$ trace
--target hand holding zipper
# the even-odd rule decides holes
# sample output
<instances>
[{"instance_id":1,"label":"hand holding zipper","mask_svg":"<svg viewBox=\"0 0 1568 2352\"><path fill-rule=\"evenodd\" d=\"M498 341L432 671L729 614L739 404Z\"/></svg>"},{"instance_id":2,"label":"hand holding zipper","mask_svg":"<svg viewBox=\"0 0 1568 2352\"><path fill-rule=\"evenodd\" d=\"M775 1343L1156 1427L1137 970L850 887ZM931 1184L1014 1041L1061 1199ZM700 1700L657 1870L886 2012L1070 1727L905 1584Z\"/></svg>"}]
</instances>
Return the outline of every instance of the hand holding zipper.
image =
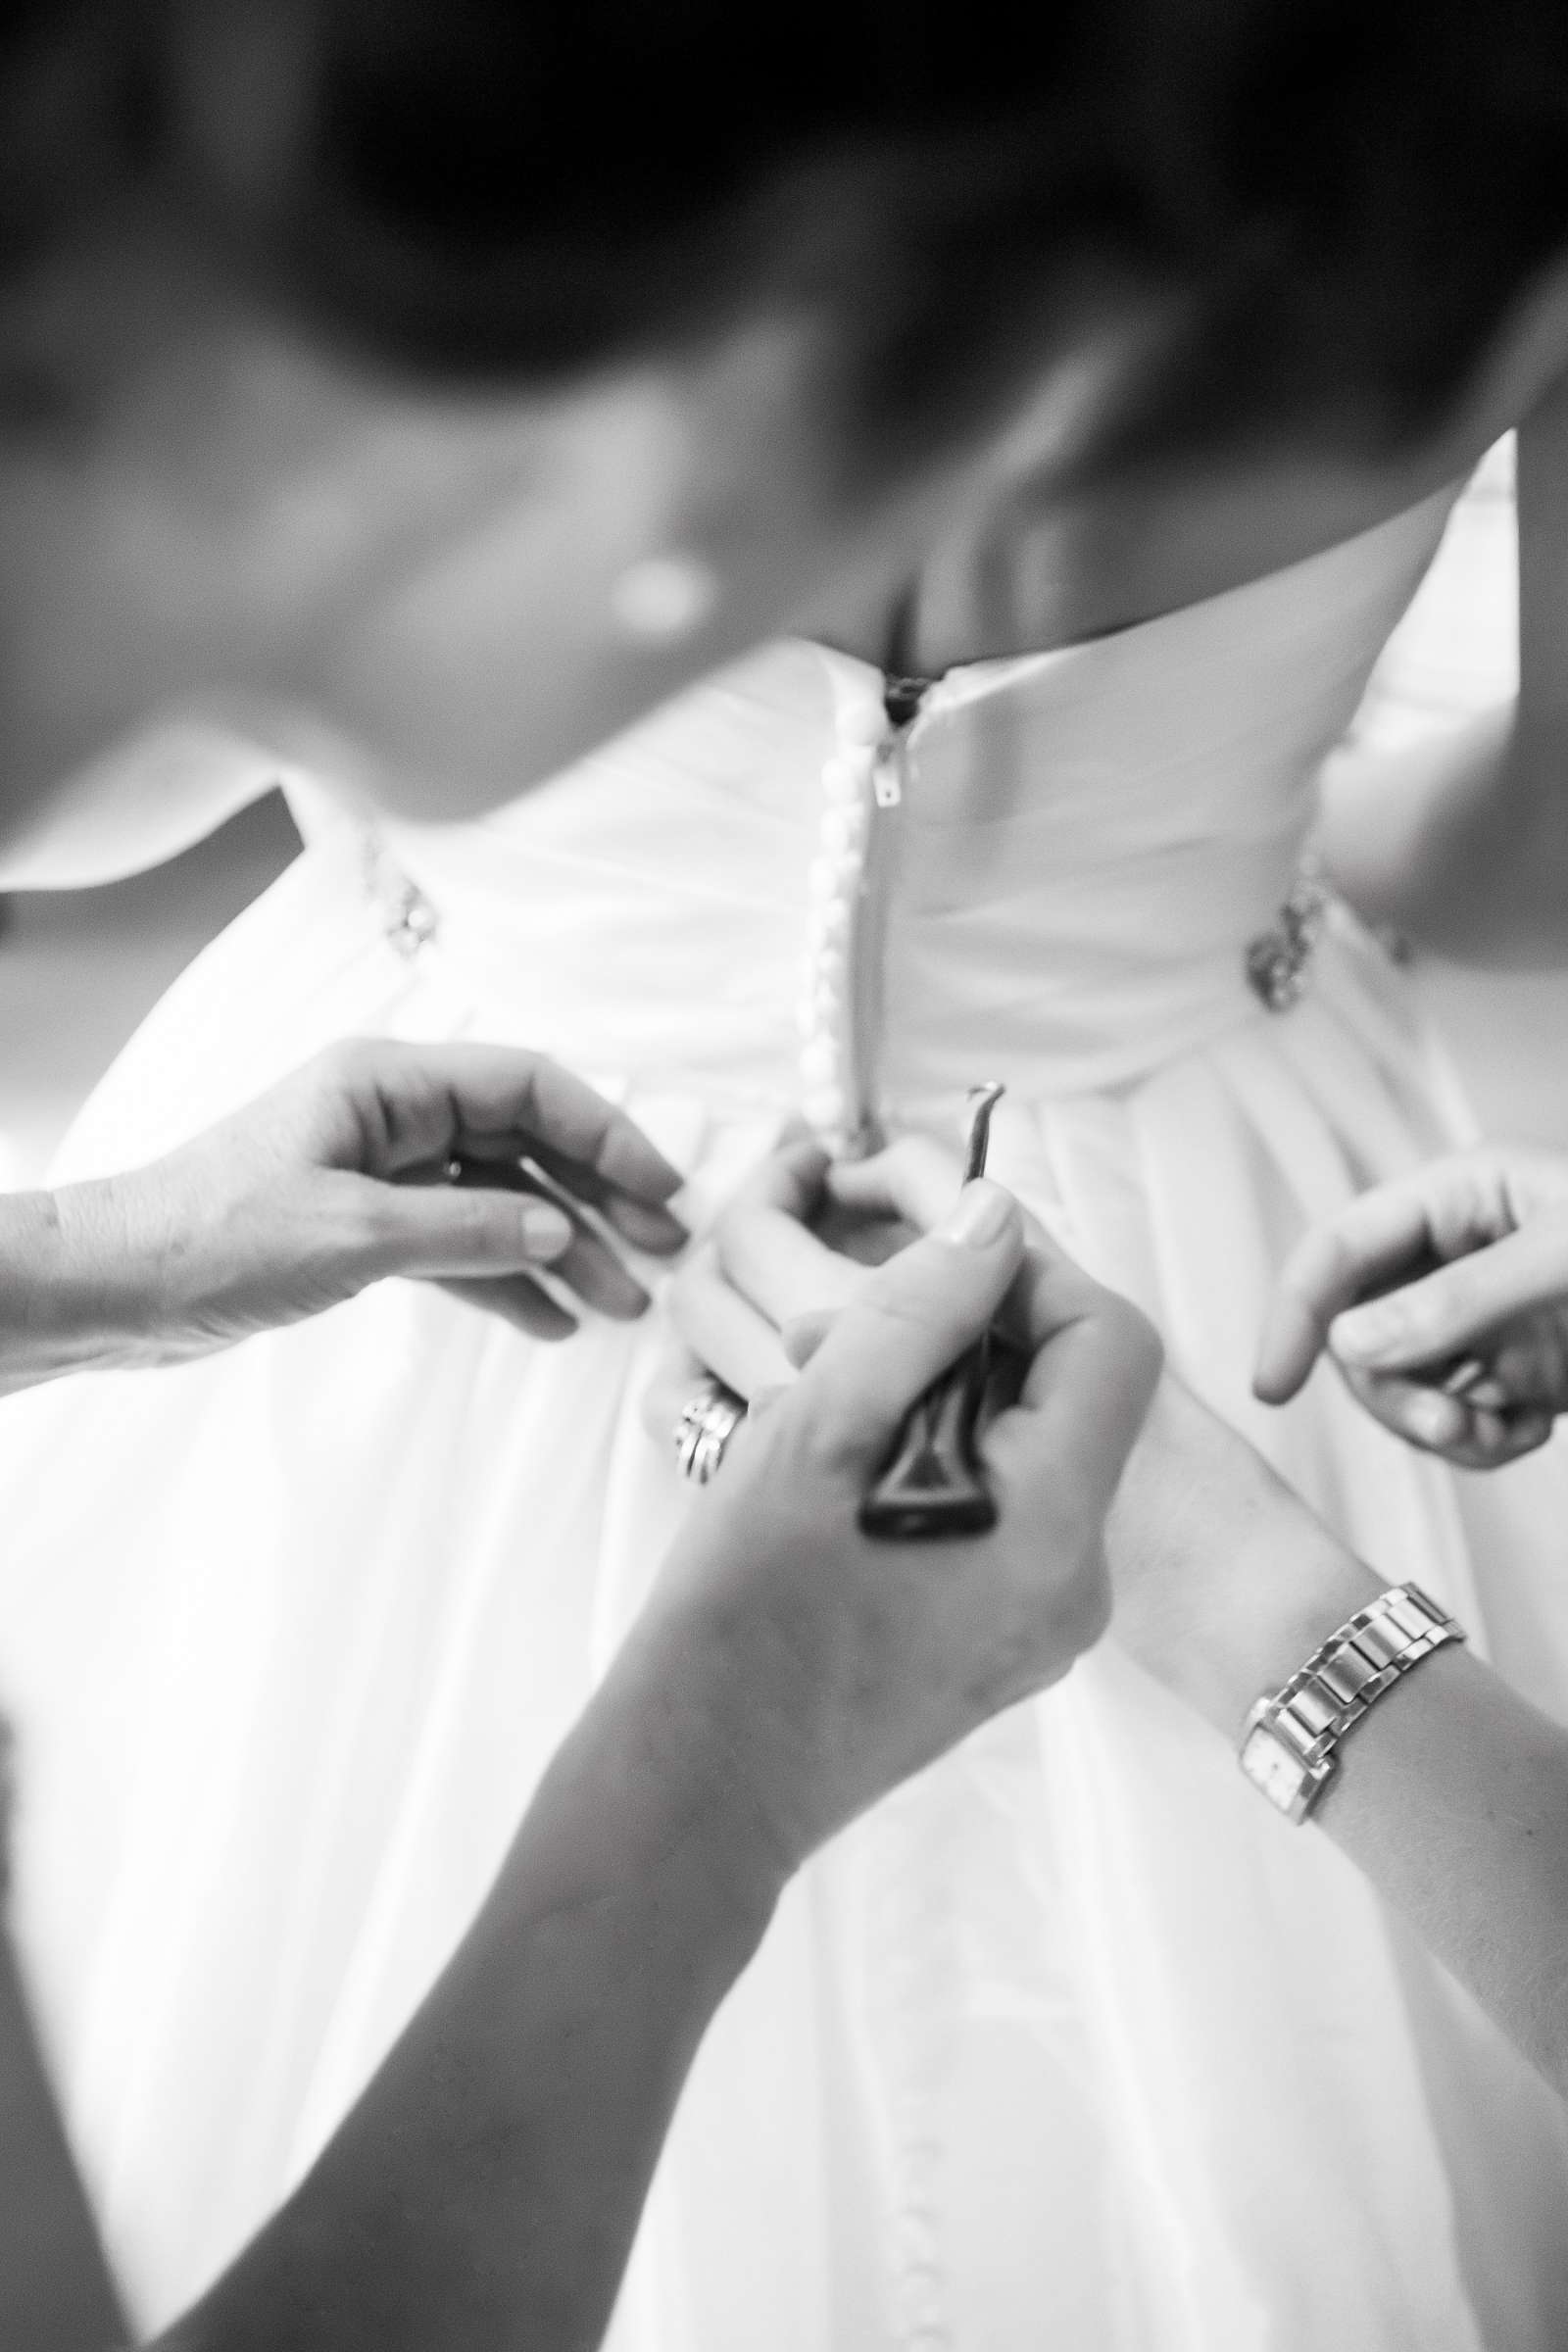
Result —
<instances>
[{"instance_id":1,"label":"hand holding zipper","mask_svg":"<svg viewBox=\"0 0 1568 2352\"><path fill-rule=\"evenodd\" d=\"M996 1524L997 1510L978 1453L977 1432L990 1373L990 1344L982 1339L925 1392L908 1413L889 1461L861 1504L858 1521L866 1534L895 1541L926 1540L986 1532ZM992 1113L1004 1089L997 1082L972 1089L964 1184L985 1174Z\"/></svg>"}]
</instances>

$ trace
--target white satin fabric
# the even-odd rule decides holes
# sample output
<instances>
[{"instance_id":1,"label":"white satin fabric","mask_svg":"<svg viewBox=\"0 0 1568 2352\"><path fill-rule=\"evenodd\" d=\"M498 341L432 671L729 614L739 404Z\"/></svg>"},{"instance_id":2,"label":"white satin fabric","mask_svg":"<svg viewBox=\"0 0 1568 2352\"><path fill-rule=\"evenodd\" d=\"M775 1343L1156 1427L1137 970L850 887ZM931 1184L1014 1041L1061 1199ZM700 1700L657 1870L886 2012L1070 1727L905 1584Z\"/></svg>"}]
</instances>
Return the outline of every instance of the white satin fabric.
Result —
<instances>
[{"instance_id":1,"label":"white satin fabric","mask_svg":"<svg viewBox=\"0 0 1568 2352\"><path fill-rule=\"evenodd\" d=\"M618 2352L1545 2352L1568 2341L1568 2132L1557 2107L1321 1838L1271 1816L1225 1750L1107 1644L1044 1700L1013 1711L844 1838L796 1886L701 2056L640 2238L611 2339ZM81 1379L8 1404L0 1425L2 1690L24 1748L19 1925L71 2122L140 2317L156 2325L201 2287L300 2172L399 2028L478 1900L544 1762L613 1648L682 1503L669 1459L643 1435L638 1406L662 1332L596 1326L563 1351L536 1348L431 1291L392 1284L320 1320L173 1375ZM1262 583L1085 648L956 672L932 699L899 825L882 1093L892 1123L952 1135L962 1089L979 1074L1008 1081L994 1166L1162 1323L1175 1360L1393 1580L1417 1576L1548 1706L1568 1703L1561 1470L1552 1454L1490 1482L1456 1482L1361 1420L1325 1375L1284 1415L1250 1400L1250 1358L1271 1272L1303 1220L1461 1133L1464 1115L1381 954L1341 914L1294 1011L1265 1012L1244 980L1244 952L1291 889L1318 767L1437 544L1443 499ZM823 769L874 672L794 642L765 650L481 826L388 831L377 865L357 833L307 808L307 854L172 990L86 1109L61 1172L109 1167L172 1142L346 1031L542 1044L616 1092L716 1200L798 1100L796 1004Z\"/></svg>"}]
</instances>

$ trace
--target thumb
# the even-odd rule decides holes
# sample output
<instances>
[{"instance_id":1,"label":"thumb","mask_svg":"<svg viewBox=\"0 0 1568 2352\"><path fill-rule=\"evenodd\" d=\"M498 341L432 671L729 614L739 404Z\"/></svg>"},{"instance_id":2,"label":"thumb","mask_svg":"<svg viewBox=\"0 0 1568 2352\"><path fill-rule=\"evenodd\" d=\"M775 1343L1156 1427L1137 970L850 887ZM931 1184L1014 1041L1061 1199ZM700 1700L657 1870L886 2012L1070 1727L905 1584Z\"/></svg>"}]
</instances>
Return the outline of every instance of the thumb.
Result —
<instances>
[{"instance_id":1,"label":"thumb","mask_svg":"<svg viewBox=\"0 0 1568 2352\"><path fill-rule=\"evenodd\" d=\"M365 1198L360 1206L368 1209L368 1237L360 1258L368 1280L383 1276L445 1277L510 1273L549 1263L564 1254L575 1233L569 1216L553 1202L507 1190L463 1186L400 1186L369 1179L348 1178Z\"/></svg>"},{"instance_id":2,"label":"thumb","mask_svg":"<svg viewBox=\"0 0 1568 2352\"><path fill-rule=\"evenodd\" d=\"M1010 1287L1025 1252L1022 1215L1014 1199L1000 1187L983 1179L968 1184L947 1221L876 1269L854 1298L840 1310L796 1386L791 1405L821 1427L844 1457L871 1462L885 1455L906 1413L937 1377L985 1334Z\"/></svg>"},{"instance_id":3,"label":"thumb","mask_svg":"<svg viewBox=\"0 0 1568 2352\"><path fill-rule=\"evenodd\" d=\"M1549 1304L1568 1291L1568 1219L1550 1215L1403 1287L1338 1315L1330 1327L1330 1346L1343 1362L1361 1369L1390 1371L1426 1365L1483 1339L1518 1314Z\"/></svg>"}]
</instances>

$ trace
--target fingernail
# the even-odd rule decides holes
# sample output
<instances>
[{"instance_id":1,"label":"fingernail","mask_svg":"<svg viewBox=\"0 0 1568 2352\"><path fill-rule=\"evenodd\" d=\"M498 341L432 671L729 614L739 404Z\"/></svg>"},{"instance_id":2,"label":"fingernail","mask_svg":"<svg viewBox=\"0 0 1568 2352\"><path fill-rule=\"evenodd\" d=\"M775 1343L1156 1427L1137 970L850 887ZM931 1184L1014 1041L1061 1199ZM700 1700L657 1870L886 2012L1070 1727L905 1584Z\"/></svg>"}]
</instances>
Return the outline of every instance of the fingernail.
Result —
<instances>
[{"instance_id":1,"label":"fingernail","mask_svg":"<svg viewBox=\"0 0 1568 2352\"><path fill-rule=\"evenodd\" d=\"M572 1237L572 1225L564 1212L554 1204L537 1200L519 1203L524 1246L531 1258L552 1258L558 1256L566 1249Z\"/></svg>"},{"instance_id":2,"label":"fingernail","mask_svg":"<svg viewBox=\"0 0 1568 2352\"><path fill-rule=\"evenodd\" d=\"M1411 1396L1405 1408L1405 1426L1410 1436L1429 1446L1438 1446L1454 1444L1463 1433L1466 1417L1463 1407L1456 1401L1436 1391Z\"/></svg>"},{"instance_id":3,"label":"fingernail","mask_svg":"<svg viewBox=\"0 0 1568 2352\"><path fill-rule=\"evenodd\" d=\"M634 1208L624 1207L614 1221L618 1229L633 1246L657 1254L668 1254L684 1247L691 1237L689 1228L676 1213L666 1207L639 1204Z\"/></svg>"},{"instance_id":4,"label":"fingernail","mask_svg":"<svg viewBox=\"0 0 1568 2352\"><path fill-rule=\"evenodd\" d=\"M981 1177L965 1186L956 1206L938 1230L945 1239L972 1249L985 1249L998 1241L1006 1230L1014 1214L1013 1198L1003 1188Z\"/></svg>"},{"instance_id":5,"label":"fingernail","mask_svg":"<svg viewBox=\"0 0 1568 2352\"><path fill-rule=\"evenodd\" d=\"M1329 1329L1330 1346L1336 1354L1352 1362L1363 1363L1371 1362L1397 1343L1402 1334L1403 1316L1381 1305L1353 1309L1335 1318Z\"/></svg>"}]
</instances>

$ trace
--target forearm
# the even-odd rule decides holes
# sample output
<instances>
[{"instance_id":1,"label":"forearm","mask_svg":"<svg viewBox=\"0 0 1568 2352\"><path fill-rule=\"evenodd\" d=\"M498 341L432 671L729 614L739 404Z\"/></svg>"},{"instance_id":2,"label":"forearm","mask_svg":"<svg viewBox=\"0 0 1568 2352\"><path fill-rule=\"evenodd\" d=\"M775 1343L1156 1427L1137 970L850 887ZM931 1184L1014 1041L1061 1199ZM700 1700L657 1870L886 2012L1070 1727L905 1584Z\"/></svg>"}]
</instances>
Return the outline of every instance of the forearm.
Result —
<instances>
[{"instance_id":1,"label":"forearm","mask_svg":"<svg viewBox=\"0 0 1568 2352\"><path fill-rule=\"evenodd\" d=\"M1392 927L1421 947L1460 961L1499 967L1544 967L1568 961L1568 779L1557 740L1532 742L1517 724L1512 705L1477 717L1448 737L1399 753L1346 757L1332 764L1323 784L1321 835L1325 862L1336 885L1368 922Z\"/></svg>"},{"instance_id":2,"label":"forearm","mask_svg":"<svg viewBox=\"0 0 1568 2352\"><path fill-rule=\"evenodd\" d=\"M1342 1769L1318 1809L1322 1828L1414 1927L1423 1939L1560 2093L1568 2094L1568 1737L1470 1652L1448 1648L1425 1661L1374 1707L1344 1742Z\"/></svg>"},{"instance_id":3,"label":"forearm","mask_svg":"<svg viewBox=\"0 0 1568 2352\"><path fill-rule=\"evenodd\" d=\"M596 2345L607 2323L648 2184L684 2075L712 2013L757 1945L781 1881L734 1797L722 1740L711 1740L711 1679L700 1654L669 1644L633 1652L607 1684L549 1773L477 1925L361 2102L299 2191L200 2308L166 2339L167 2352L564 2352Z\"/></svg>"},{"instance_id":4,"label":"forearm","mask_svg":"<svg viewBox=\"0 0 1568 2352\"><path fill-rule=\"evenodd\" d=\"M1568 2092L1568 1737L1467 1650L1449 1646L1425 1660L1391 1689L1342 1740L1339 1768L1304 1833L1333 1838L1558 2091ZM1234 1743L1252 1702L1282 1683L1329 1634L1383 1588L1383 1583L1296 1505L1238 1546L1227 1601L1217 1585L1161 1676Z\"/></svg>"},{"instance_id":5,"label":"forearm","mask_svg":"<svg viewBox=\"0 0 1568 2352\"><path fill-rule=\"evenodd\" d=\"M157 1360L158 1262L154 1238L140 1231L124 1186L108 1181L0 1197L0 1396L73 1371L127 1366Z\"/></svg>"}]
</instances>

